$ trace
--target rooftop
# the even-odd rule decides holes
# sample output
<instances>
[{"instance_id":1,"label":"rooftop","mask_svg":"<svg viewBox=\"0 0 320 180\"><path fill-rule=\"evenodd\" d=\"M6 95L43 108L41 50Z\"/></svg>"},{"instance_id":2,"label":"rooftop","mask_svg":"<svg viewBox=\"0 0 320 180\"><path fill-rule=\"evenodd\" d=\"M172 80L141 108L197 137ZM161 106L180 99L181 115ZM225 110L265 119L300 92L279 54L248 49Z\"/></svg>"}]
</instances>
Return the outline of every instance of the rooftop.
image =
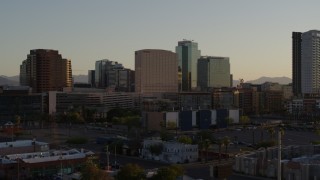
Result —
<instances>
[{"instance_id":1,"label":"rooftop","mask_svg":"<svg viewBox=\"0 0 320 180\"><path fill-rule=\"evenodd\" d=\"M66 160L77 159L85 158L86 156L93 155L94 153L90 151L86 151L82 150L80 151L76 149L72 149L68 150L54 150L43 152L28 153L16 154L7 155L3 158L9 161L16 161L18 158L26 163L36 163L52 161Z\"/></svg>"},{"instance_id":2,"label":"rooftop","mask_svg":"<svg viewBox=\"0 0 320 180\"><path fill-rule=\"evenodd\" d=\"M0 148L16 147L23 147L32 146L34 141L36 145L48 145L48 143L36 141L30 140L16 140L18 141L8 142L1 142L0 144Z\"/></svg>"}]
</instances>

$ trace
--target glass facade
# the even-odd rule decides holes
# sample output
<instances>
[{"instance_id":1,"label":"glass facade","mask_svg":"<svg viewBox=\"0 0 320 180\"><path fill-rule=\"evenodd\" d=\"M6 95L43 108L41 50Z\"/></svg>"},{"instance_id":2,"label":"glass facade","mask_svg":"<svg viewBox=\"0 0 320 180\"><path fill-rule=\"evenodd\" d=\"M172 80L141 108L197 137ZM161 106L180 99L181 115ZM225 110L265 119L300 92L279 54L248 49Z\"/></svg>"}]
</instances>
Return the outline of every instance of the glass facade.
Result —
<instances>
[{"instance_id":1,"label":"glass facade","mask_svg":"<svg viewBox=\"0 0 320 180\"><path fill-rule=\"evenodd\" d=\"M178 55L178 67L179 75L178 73L179 81L179 91L192 91L192 90L197 88L197 61L200 57L201 52L198 49L198 45L196 42L190 41L179 41L177 46L176 47L176 52Z\"/></svg>"},{"instance_id":2,"label":"glass facade","mask_svg":"<svg viewBox=\"0 0 320 180\"><path fill-rule=\"evenodd\" d=\"M198 83L199 87L203 90L208 90L208 88L213 88L230 87L231 83L230 74L230 64L229 59L230 58L226 57L202 56L198 61Z\"/></svg>"},{"instance_id":3,"label":"glass facade","mask_svg":"<svg viewBox=\"0 0 320 180\"><path fill-rule=\"evenodd\" d=\"M123 68L123 65L116 62L105 59L103 60L96 61L95 68L95 87L102 88L112 88L116 90L117 91L125 91L127 92L132 91L131 84L135 82L132 76L132 70Z\"/></svg>"}]
</instances>

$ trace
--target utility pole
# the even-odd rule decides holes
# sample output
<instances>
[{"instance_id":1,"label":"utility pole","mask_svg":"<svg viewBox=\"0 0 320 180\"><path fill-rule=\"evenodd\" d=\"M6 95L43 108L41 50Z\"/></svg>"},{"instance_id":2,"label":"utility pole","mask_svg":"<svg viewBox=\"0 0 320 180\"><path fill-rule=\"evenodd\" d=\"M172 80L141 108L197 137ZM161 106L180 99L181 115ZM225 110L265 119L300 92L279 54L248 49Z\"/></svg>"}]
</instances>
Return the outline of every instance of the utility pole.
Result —
<instances>
[{"instance_id":1,"label":"utility pole","mask_svg":"<svg viewBox=\"0 0 320 180\"><path fill-rule=\"evenodd\" d=\"M17 156L16 161L17 159L18 169L18 180L20 180L20 176L19 167L20 169L19 164L19 156Z\"/></svg>"},{"instance_id":2,"label":"utility pole","mask_svg":"<svg viewBox=\"0 0 320 180\"><path fill-rule=\"evenodd\" d=\"M115 168L117 168L117 164L116 153L117 153L116 150L116 145L115 147Z\"/></svg>"},{"instance_id":3,"label":"utility pole","mask_svg":"<svg viewBox=\"0 0 320 180\"><path fill-rule=\"evenodd\" d=\"M60 156L60 177L63 178L63 176L62 169L63 171L62 166L62 152L59 153L61 153Z\"/></svg>"},{"instance_id":4,"label":"utility pole","mask_svg":"<svg viewBox=\"0 0 320 180\"><path fill-rule=\"evenodd\" d=\"M13 143L13 130L14 126L12 124L11 129L11 137Z\"/></svg>"},{"instance_id":5,"label":"utility pole","mask_svg":"<svg viewBox=\"0 0 320 180\"><path fill-rule=\"evenodd\" d=\"M107 170L109 170L109 157L108 144L107 147Z\"/></svg>"},{"instance_id":6,"label":"utility pole","mask_svg":"<svg viewBox=\"0 0 320 180\"><path fill-rule=\"evenodd\" d=\"M277 180L281 180L281 132L279 129L278 134L278 171Z\"/></svg>"}]
</instances>

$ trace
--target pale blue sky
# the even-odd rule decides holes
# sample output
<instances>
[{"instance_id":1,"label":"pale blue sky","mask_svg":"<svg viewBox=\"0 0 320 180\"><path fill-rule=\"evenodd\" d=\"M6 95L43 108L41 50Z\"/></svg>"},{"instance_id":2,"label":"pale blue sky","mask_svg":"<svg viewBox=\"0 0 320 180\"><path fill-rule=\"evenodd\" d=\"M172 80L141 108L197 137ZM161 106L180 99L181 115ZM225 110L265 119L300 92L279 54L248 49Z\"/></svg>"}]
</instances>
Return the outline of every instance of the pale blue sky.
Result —
<instances>
[{"instance_id":1,"label":"pale blue sky","mask_svg":"<svg viewBox=\"0 0 320 180\"><path fill-rule=\"evenodd\" d=\"M134 51L147 48L164 49L174 51L178 41L184 39L189 39L198 42L202 55L223 56L230 57L231 69L235 79L243 78L247 80L255 79L261 76L286 76L291 78L291 31L299 31L303 32L313 29L320 29L320 1L284 0L179 0L115 0L111 1L103 0L99 1L77 0L57 0L53 1L45 0L9 0L0 2L0 74L9 76L19 74L19 66L26 57L30 49L42 48L59 50L63 57L72 60L73 74L87 74L87 69L94 69L94 61L105 58L117 61L130 68L134 69Z\"/></svg>"}]
</instances>

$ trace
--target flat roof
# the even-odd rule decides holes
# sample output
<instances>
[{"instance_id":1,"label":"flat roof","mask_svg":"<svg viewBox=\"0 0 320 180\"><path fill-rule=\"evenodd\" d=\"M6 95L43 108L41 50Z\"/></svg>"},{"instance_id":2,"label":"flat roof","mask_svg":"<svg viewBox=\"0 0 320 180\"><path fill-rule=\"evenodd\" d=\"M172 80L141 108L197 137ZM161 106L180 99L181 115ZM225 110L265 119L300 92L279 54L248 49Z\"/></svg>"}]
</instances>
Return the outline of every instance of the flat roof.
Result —
<instances>
[{"instance_id":1,"label":"flat roof","mask_svg":"<svg viewBox=\"0 0 320 180\"><path fill-rule=\"evenodd\" d=\"M16 140L18 141L6 142L1 142L0 144L0 148L16 147L24 147L33 146L33 144L31 143L35 142L37 146L38 145L48 145L48 143L36 141L30 140Z\"/></svg>"},{"instance_id":2,"label":"flat roof","mask_svg":"<svg viewBox=\"0 0 320 180\"><path fill-rule=\"evenodd\" d=\"M88 155L90 155L94 154L93 152L89 151L80 151L76 149L72 149L68 150L55 150L43 152L27 153L15 154L7 155L4 157L8 160L12 160L16 161L18 158L26 163L36 163L54 161L59 161L75 159L79 159L84 158Z\"/></svg>"}]
</instances>

